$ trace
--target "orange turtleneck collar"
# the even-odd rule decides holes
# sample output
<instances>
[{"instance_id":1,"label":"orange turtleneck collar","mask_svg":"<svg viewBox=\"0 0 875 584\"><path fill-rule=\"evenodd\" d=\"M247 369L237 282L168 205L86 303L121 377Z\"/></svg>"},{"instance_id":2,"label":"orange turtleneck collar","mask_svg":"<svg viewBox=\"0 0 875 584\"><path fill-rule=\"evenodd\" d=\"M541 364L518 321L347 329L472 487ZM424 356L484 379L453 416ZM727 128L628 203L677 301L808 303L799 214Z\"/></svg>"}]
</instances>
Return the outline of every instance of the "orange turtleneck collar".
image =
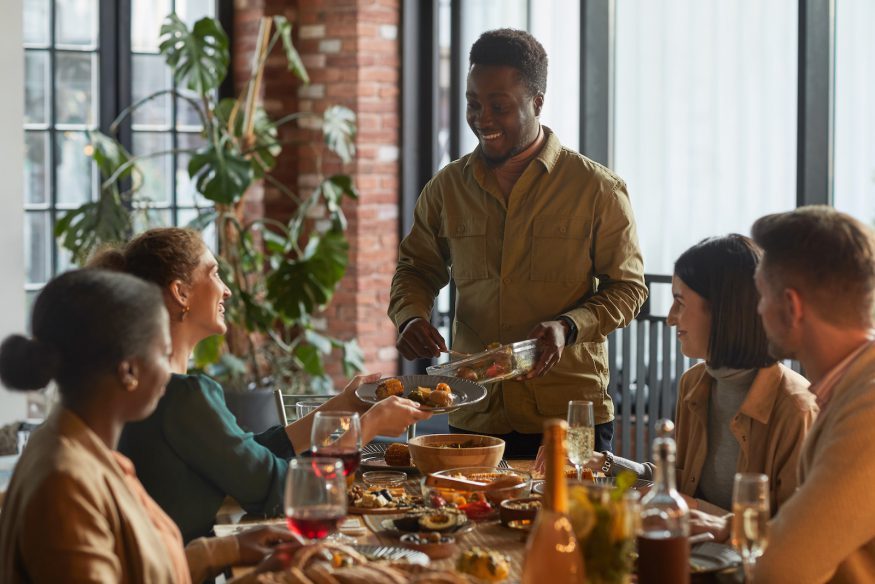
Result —
<instances>
[{"instance_id":1,"label":"orange turtleneck collar","mask_svg":"<svg viewBox=\"0 0 875 584\"><path fill-rule=\"evenodd\" d=\"M500 190L506 201L516 182L521 176L531 161L538 155L546 140L546 135L542 126L539 125L538 135L531 145L521 152L515 155L497 166L491 167L494 173Z\"/></svg>"}]
</instances>

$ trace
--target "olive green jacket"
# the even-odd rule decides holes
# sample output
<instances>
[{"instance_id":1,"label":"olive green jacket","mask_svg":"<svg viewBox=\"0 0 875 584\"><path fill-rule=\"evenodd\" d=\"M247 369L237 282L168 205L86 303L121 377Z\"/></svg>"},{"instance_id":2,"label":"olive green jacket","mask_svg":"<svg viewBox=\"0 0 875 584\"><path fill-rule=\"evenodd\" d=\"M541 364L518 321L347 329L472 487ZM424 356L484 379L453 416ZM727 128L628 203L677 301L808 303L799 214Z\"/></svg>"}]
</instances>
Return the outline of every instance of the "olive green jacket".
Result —
<instances>
[{"instance_id":1,"label":"olive green jacket","mask_svg":"<svg viewBox=\"0 0 875 584\"><path fill-rule=\"evenodd\" d=\"M455 319L453 323L453 348L465 352L478 352L491 342L509 343L526 339L534 325L564 315L574 320L578 331L575 341L564 350L560 362L545 376L525 382L505 382L491 386L486 400L450 414L450 423L467 430L497 434L510 432L539 433L546 418L565 417L569 399L593 400L597 424L613 420L613 406L608 391L608 370L605 338L608 333L633 321L647 295L633 214L624 182L608 169L563 146L547 127L546 145L520 177L505 202L495 178L477 149L444 168L425 186L417 202L412 230L402 241L392 287L388 314L398 327L413 317L429 318L437 292L453 279L457 288Z\"/></svg>"}]
</instances>

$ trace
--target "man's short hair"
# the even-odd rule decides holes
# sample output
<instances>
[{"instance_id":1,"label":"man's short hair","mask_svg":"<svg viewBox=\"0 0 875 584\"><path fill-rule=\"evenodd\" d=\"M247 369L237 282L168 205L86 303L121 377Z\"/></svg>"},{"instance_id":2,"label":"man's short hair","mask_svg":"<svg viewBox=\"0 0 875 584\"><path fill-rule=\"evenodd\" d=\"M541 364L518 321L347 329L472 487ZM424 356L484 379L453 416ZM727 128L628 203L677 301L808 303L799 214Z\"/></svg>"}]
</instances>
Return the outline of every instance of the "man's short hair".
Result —
<instances>
[{"instance_id":1,"label":"man's short hair","mask_svg":"<svg viewBox=\"0 0 875 584\"><path fill-rule=\"evenodd\" d=\"M469 57L470 66L476 65L497 66L510 66L519 70L523 81L530 90L533 95L546 93L546 87L548 64L547 54L540 42L527 32L508 28L484 32L472 46Z\"/></svg>"},{"instance_id":2,"label":"man's short hair","mask_svg":"<svg viewBox=\"0 0 875 584\"><path fill-rule=\"evenodd\" d=\"M840 325L872 327L875 304L875 234L872 229L850 216L827 206L807 206L788 212L768 215L757 220L752 227L753 240L764 249L764 266L770 285L796 289L813 307L822 318Z\"/></svg>"},{"instance_id":3,"label":"man's short hair","mask_svg":"<svg viewBox=\"0 0 875 584\"><path fill-rule=\"evenodd\" d=\"M751 239L738 234L731 234L726 236L706 239L685 251L677 260L674 267L674 275L708 303L711 315L711 330L709 340L707 361L710 366L716 368L752 369L766 367L774 363L775 359L769 355L767 338L757 308L759 297L755 286L754 275L761 258L761 250Z\"/></svg>"}]
</instances>

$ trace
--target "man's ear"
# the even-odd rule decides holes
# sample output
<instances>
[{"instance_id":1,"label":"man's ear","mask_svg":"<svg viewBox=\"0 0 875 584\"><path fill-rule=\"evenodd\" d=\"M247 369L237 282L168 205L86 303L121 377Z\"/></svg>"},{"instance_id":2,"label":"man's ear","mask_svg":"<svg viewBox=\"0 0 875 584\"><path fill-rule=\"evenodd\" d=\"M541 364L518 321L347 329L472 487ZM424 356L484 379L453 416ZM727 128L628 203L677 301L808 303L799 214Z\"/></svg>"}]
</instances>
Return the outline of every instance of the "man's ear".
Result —
<instances>
[{"instance_id":1,"label":"man's ear","mask_svg":"<svg viewBox=\"0 0 875 584\"><path fill-rule=\"evenodd\" d=\"M177 279L171 282L168 287L169 294L175 303L179 305L182 308L189 306L190 286L181 280Z\"/></svg>"},{"instance_id":2,"label":"man's ear","mask_svg":"<svg viewBox=\"0 0 875 584\"><path fill-rule=\"evenodd\" d=\"M544 94L540 92L533 98L534 113L536 117L540 116L541 111L543 107L544 99Z\"/></svg>"},{"instance_id":3,"label":"man's ear","mask_svg":"<svg viewBox=\"0 0 875 584\"><path fill-rule=\"evenodd\" d=\"M801 325L805 312L804 302L801 296L797 290L793 288L785 288L783 292L785 303L784 304L786 312L785 316L789 325L797 328Z\"/></svg>"},{"instance_id":4,"label":"man's ear","mask_svg":"<svg viewBox=\"0 0 875 584\"><path fill-rule=\"evenodd\" d=\"M117 374L120 382L125 391L133 391L137 389L139 377L139 366L135 359L127 359L120 362L117 369Z\"/></svg>"}]
</instances>

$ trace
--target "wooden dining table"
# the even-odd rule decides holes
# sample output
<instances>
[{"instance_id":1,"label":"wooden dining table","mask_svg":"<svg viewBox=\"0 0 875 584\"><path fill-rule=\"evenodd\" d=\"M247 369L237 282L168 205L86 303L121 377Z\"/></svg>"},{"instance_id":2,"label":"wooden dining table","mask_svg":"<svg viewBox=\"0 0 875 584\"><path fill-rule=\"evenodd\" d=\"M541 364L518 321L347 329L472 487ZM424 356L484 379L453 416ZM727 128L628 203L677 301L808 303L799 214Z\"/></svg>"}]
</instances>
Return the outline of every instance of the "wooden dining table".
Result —
<instances>
[{"instance_id":1,"label":"wooden dining table","mask_svg":"<svg viewBox=\"0 0 875 584\"><path fill-rule=\"evenodd\" d=\"M459 551L477 546L505 554L509 561L510 573L505 583L520 582L527 533L507 528L495 519L478 522L474 530L458 538L457 543ZM285 525L285 520L281 518L268 519L246 515L240 507L232 500L228 500L218 512L215 529L216 535L225 535L257 525ZM361 534L354 536L345 528L343 532L355 538L355 545L400 546L397 534L380 529L381 522L392 515L349 515L348 521L359 521ZM692 584L741 584L743 580L740 571L735 568L721 572L692 575ZM455 569L455 556L446 559L432 560L428 566L438 569ZM530 460L509 460L508 465L514 469L531 472L534 462ZM415 476L408 479L408 489L419 489L420 476ZM231 574L237 576L249 572L252 567L234 567Z\"/></svg>"}]
</instances>

